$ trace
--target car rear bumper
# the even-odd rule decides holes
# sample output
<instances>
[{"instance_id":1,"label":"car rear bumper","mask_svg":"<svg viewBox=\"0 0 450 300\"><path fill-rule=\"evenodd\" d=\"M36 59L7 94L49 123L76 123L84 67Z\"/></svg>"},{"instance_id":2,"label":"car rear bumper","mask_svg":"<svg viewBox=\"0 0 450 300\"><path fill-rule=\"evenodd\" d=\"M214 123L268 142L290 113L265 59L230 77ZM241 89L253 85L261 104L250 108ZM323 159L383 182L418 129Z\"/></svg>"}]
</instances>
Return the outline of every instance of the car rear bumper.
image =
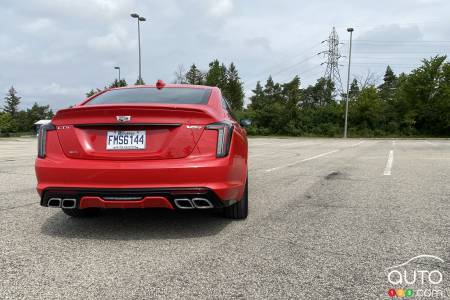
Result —
<instances>
[{"instance_id":1,"label":"car rear bumper","mask_svg":"<svg viewBox=\"0 0 450 300\"><path fill-rule=\"evenodd\" d=\"M171 209L192 209L219 208L235 204L236 200L221 201L212 190L205 188L194 188L150 189L110 189L62 188L50 188L44 190L41 199L41 206L64 207L64 205L50 205L50 201L58 199L62 202L66 200L74 201L75 205L69 208L77 208L81 209L90 208L146 208L155 207ZM191 207L180 205L180 200L190 202L194 199L202 199L211 205L205 206L192 205Z\"/></svg>"},{"instance_id":2,"label":"car rear bumper","mask_svg":"<svg viewBox=\"0 0 450 300\"><path fill-rule=\"evenodd\" d=\"M70 193L76 197L78 207L87 201L82 197L98 197L97 201L90 198L89 203L98 203L98 207L120 206L117 199L105 202L104 196L113 197L117 195L128 196L126 195L143 197L138 204L127 200L124 204L139 207L153 207L149 200L141 201L146 197L154 196L166 198L169 204L174 208L174 195L194 196L199 193L204 194L211 198L215 207L232 204L242 198L246 177L245 161L238 158L232 159L228 157L222 159L194 160L176 159L152 161L110 161L71 159L65 158L60 160L54 159L36 159L35 169L38 183L37 190L41 197L41 205L46 206L50 196L61 198ZM172 208L166 203L157 207Z\"/></svg>"}]
</instances>

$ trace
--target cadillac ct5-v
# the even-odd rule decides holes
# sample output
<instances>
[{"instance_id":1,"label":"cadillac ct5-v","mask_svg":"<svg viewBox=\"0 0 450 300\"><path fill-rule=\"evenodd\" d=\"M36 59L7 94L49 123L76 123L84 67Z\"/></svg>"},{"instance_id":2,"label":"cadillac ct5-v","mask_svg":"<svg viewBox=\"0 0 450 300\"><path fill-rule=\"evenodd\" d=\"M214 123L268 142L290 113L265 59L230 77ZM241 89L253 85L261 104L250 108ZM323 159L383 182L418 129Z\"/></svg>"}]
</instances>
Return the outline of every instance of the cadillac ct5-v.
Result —
<instances>
[{"instance_id":1,"label":"cadillac ct5-v","mask_svg":"<svg viewBox=\"0 0 450 300\"><path fill-rule=\"evenodd\" d=\"M45 207L58 207L71 216L77 217L97 214L100 209L117 208L141 208L158 207L170 209L219 209L227 218L242 219L247 217L248 207L247 136L243 126L250 124L248 120L242 120L240 125L234 118L227 100L223 98L220 89L213 87L186 85L170 85L160 81L155 85L136 86L108 89L87 99L76 106L58 111L50 123L41 127L38 139L38 156L35 163L37 190L41 198L41 205Z\"/></svg>"}]
</instances>

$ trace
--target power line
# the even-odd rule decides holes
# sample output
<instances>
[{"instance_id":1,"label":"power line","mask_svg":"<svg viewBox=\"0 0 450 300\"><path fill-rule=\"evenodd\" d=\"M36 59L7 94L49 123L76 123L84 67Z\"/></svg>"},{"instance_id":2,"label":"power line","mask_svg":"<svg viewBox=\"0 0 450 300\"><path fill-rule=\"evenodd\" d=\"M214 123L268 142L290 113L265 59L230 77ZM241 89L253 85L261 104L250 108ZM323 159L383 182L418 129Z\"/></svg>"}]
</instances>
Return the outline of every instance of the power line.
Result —
<instances>
[{"instance_id":1,"label":"power line","mask_svg":"<svg viewBox=\"0 0 450 300\"><path fill-rule=\"evenodd\" d=\"M450 40L415 40L417 41L411 40L359 40L359 39L352 42L359 43L450 43ZM350 40L343 40L344 42L348 42Z\"/></svg>"},{"instance_id":2,"label":"power line","mask_svg":"<svg viewBox=\"0 0 450 300\"><path fill-rule=\"evenodd\" d=\"M265 73L273 76L275 76L282 73L295 67L297 67L307 62L316 57L318 56L316 55L312 55L300 61L295 63L274 73ZM258 81L260 80L258 79L254 79L246 82L245 87L248 87L251 83L252 85ZM254 78L256 78L255 76Z\"/></svg>"},{"instance_id":3,"label":"power line","mask_svg":"<svg viewBox=\"0 0 450 300\"><path fill-rule=\"evenodd\" d=\"M355 53L370 54L412 54L423 54L442 55L446 55L441 52L437 51L417 51L413 52L405 51L359 51L355 50Z\"/></svg>"},{"instance_id":4,"label":"power line","mask_svg":"<svg viewBox=\"0 0 450 300\"><path fill-rule=\"evenodd\" d=\"M400 64L388 62L352 62L352 64L367 65L380 65L401 66L415 66L417 65L407 64Z\"/></svg>"},{"instance_id":5,"label":"power line","mask_svg":"<svg viewBox=\"0 0 450 300\"><path fill-rule=\"evenodd\" d=\"M356 59L388 59L405 60L409 60L413 58L422 59L422 57L420 56L414 55L416 56L405 57L402 53L402 56L387 56L389 55L383 56L357 56ZM345 62L346 60L347 59L342 60Z\"/></svg>"},{"instance_id":6,"label":"power line","mask_svg":"<svg viewBox=\"0 0 450 300\"><path fill-rule=\"evenodd\" d=\"M389 23L391 24L385 23L373 24L363 25L359 25L353 27L357 28L369 28L386 27L394 25L397 26L419 25L438 24L448 24L448 23L447 19L446 21L436 21L416 22L396 23ZM341 28L347 28L349 24L339 24L334 26Z\"/></svg>"},{"instance_id":7,"label":"power line","mask_svg":"<svg viewBox=\"0 0 450 300\"><path fill-rule=\"evenodd\" d=\"M313 71L321 67L322 65L318 64L320 65L316 65L303 71L299 71L297 75L300 75L301 79L305 75L313 73L310 71ZM288 79L288 77L284 77L286 78L281 81L285 81L285 83ZM292 76L291 74L290 77Z\"/></svg>"},{"instance_id":8,"label":"power line","mask_svg":"<svg viewBox=\"0 0 450 300\"><path fill-rule=\"evenodd\" d=\"M274 69L280 68L278 67L285 65L285 63L289 61L289 62L301 56L303 56L303 52L302 54L298 54L294 56L287 59L285 59L280 62L262 70L255 75L252 75L251 79L253 79L260 76L263 73L272 73L270 72ZM320 42L315 44L310 47L301 50L304 52L312 49L315 48L321 44Z\"/></svg>"},{"instance_id":9,"label":"power line","mask_svg":"<svg viewBox=\"0 0 450 300\"><path fill-rule=\"evenodd\" d=\"M305 63L310 60L316 57L317 57L317 55L313 55L309 57L308 57L305 59L288 67L277 72L272 74L272 76L275 76L288 70Z\"/></svg>"}]
</instances>

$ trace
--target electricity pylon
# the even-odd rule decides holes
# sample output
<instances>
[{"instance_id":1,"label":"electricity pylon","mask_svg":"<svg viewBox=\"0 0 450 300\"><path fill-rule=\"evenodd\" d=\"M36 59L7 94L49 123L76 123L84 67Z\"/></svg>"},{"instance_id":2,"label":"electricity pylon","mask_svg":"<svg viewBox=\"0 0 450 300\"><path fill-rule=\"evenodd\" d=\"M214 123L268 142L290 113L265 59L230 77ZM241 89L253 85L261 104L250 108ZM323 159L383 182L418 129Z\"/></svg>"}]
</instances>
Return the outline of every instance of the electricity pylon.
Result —
<instances>
[{"instance_id":1,"label":"electricity pylon","mask_svg":"<svg viewBox=\"0 0 450 300\"><path fill-rule=\"evenodd\" d=\"M343 57L340 53L339 48L340 43L339 42L339 38L335 29L335 27L333 27L332 31L329 36L328 39L323 41L322 43L327 43L328 49L319 53L323 55L327 60L321 64L326 64L326 70L325 68L324 78L326 78L333 82L337 92L341 95L343 94L343 90L341 78L339 70L339 59Z\"/></svg>"}]
</instances>

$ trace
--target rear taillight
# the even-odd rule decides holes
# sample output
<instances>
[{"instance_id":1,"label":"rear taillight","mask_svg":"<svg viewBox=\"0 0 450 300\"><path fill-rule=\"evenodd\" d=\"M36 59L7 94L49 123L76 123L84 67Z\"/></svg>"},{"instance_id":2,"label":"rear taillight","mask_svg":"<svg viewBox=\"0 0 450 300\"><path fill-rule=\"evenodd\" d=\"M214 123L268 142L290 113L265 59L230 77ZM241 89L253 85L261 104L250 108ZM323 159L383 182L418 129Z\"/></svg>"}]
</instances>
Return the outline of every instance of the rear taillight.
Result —
<instances>
[{"instance_id":1,"label":"rear taillight","mask_svg":"<svg viewBox=\"0 0 450 300\"><path fill-rule=\"evenodd\" d=\"M211 130L216 130L218 131L218 135L216 153L216 157L220 158L228 155L229 151L234 127L233 127L232 123L231 123L227 121L223 121L221 122L213 123L206 126L206 129Z\"/></svg>"},{"instance_id":2,"label":"rear taillight","mask_svg":"<svg viewBox=\"0 0 450 300\"><path fill-rule=\"evenodd\" d=\"M53 124L49 123L48 124L42 125L39 130L38 143L38 157L41 158L45 158L46 154L46 148L47 132L53 130L57 129L56 128Z\"/></svg>"}]
</instances>

